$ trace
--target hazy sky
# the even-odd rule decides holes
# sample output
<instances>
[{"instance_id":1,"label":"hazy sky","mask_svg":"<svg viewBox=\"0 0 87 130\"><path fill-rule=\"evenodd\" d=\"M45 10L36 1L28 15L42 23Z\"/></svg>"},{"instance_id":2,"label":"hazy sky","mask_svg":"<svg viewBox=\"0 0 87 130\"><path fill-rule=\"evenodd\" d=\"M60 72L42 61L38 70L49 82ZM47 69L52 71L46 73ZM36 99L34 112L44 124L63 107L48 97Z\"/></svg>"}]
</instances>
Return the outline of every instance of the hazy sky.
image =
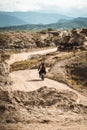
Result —
<instances>
[{"instance_id":1,"label":"hazy sky","mask_svg":"<svg viewBox=\"0 0 87 130\"><path fill-rule=\"evenodd\" d=\"M69 16L83 16L87 17L87 0L0 0L0 11L34 11L47 12L63 14Z\"/></svg>"}]
</instances>

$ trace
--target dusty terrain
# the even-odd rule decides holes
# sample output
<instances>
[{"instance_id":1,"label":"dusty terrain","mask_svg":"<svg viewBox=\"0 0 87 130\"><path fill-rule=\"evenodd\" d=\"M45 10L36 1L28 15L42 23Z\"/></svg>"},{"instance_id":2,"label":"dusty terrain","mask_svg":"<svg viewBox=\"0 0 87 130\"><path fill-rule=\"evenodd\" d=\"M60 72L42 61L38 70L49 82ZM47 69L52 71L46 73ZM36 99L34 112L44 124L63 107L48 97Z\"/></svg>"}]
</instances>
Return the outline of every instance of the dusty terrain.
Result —
<instances>
[{"instance_id":1,"label":"dusty terrain","mask_svg":"<svg viewBox=\"0 0 87 130\"><path fill-rule=\"evenodd\" d=\"M39 77L38 72L35 68L31 70L27 69L28 70L21 70L13 72L10 73L11 80L13 81L13 84L8 86L1 87L0 92L0 111L1 115L0 120L0 130L49 130L47 129L54 130L74 130L72 129L79 130L86 130L87 128L87 97L83 96L82 94L75 90L74 90L67 85L63 83L49 79L48 80L47 76L43 82ZM14 54L14 58L12 55L12 61L10 57L10 60L7 62L10 64L16 61L16 60L20 60L21 58L20 54ZM24 53L23 57L24 57L25 60L29 54L28 52L28 55ZM55 51L56 47L55 49L50 51ZM40 54L44 52L44 51L40 52ZM48 49L47 54L49 51ZM46 73L49 73L49 69L48 72ZM37 54L37 52L34 53Z\"/></svg>"}]
</instances>

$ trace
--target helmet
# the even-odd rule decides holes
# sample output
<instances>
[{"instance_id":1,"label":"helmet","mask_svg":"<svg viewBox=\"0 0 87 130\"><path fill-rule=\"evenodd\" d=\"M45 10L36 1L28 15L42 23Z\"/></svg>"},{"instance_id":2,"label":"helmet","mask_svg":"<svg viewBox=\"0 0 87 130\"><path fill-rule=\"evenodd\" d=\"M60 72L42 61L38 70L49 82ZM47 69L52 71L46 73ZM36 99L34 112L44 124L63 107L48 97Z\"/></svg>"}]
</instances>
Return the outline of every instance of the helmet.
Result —
<instances>
[{"instance_id":1,"label":"helmet","mask_svg":"<svg viewBox=\"0 0 87 130\"><path fill-rule=\"evenodd\" d=\"M42 62L42 65L44 65L44 62Z\"/></svg>"}]
</instances>

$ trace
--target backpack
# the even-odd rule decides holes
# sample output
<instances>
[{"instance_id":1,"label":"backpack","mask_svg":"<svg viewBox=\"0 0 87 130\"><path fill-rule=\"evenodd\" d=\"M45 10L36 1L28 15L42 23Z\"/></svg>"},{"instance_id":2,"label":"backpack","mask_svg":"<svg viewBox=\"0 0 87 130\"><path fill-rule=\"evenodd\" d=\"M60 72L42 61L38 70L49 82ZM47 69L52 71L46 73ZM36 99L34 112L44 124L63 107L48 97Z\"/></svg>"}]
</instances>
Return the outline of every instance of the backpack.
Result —
<instances>
[{"instance_id":1,"label":"backpack","mask_svg":"<svg viewBox=\"0 0 87 130\"><path fill-rule=\"evenodd\" d=\"M41 65L40 68L41 71L46 71L46 66L45 65Z\"/></svg>"}]
</instances>

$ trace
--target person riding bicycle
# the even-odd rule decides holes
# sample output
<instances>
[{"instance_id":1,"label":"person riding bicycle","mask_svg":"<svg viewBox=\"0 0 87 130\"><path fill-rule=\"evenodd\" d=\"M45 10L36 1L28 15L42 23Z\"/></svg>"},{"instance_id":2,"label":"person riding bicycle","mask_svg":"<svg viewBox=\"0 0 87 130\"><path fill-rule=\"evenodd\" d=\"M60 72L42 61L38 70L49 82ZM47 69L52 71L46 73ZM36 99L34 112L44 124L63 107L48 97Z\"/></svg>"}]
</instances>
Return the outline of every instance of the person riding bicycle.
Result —
<instances>
[{"instance_id":1,"label":"person riding bicycle","mask_svg":"<svg viewBox=\"0 0 87 130\"><path fill-rule=\"evenodd\" d=\"M39 75L40 77L43 72L46 76L46 66L44 62L40 64L38 69L39 73Z\"/></svg>"}]
</instances>

